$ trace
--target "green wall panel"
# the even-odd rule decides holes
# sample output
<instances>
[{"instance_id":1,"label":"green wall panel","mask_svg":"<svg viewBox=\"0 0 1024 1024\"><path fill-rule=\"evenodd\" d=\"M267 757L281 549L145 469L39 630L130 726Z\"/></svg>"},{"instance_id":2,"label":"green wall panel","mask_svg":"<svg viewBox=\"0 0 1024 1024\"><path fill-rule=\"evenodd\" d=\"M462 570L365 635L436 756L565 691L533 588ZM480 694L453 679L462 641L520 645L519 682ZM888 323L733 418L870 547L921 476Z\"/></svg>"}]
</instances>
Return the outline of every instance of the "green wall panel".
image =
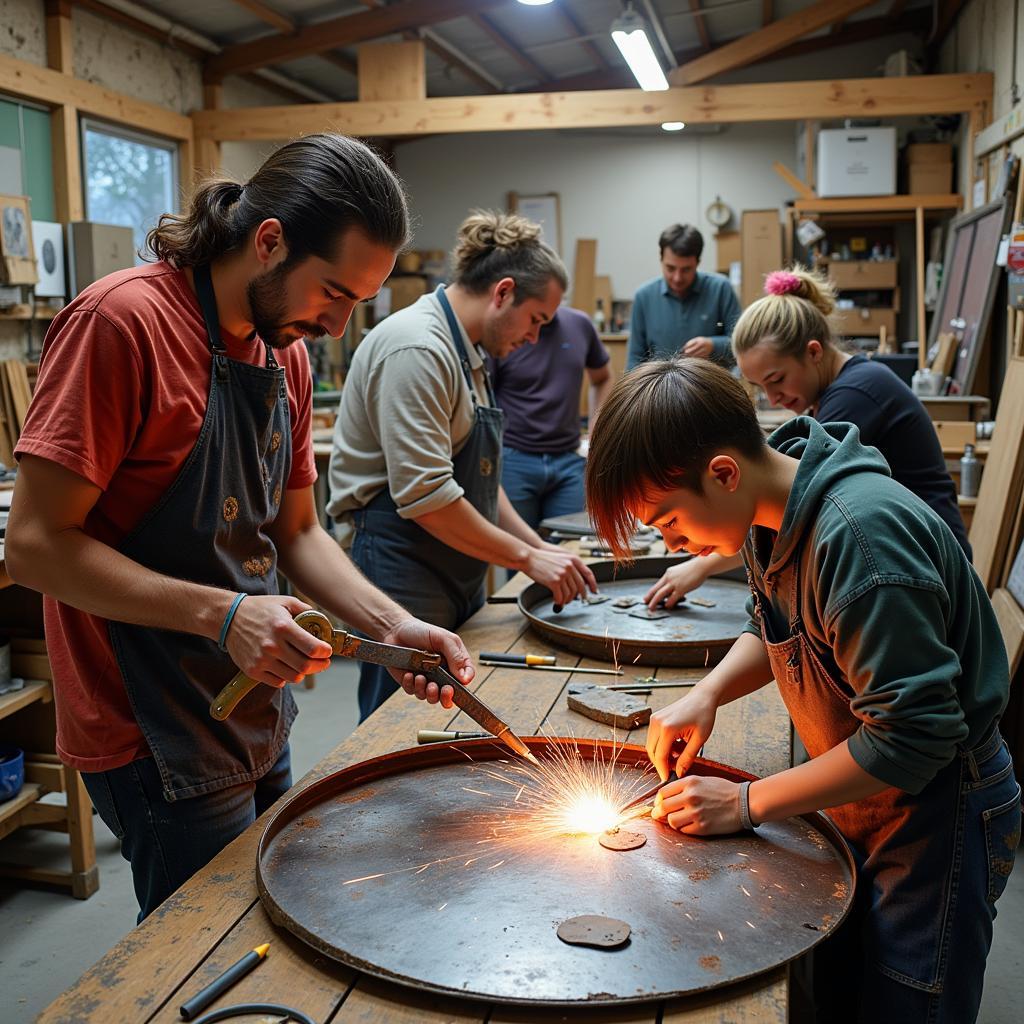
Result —
<instances>
[{"instance_id":1,"label":"green wall panel","mask_svg":"<svg viewBox=\"0 0 1024 1024\"><path fill-rule=\"evenodd\" d=\"M56 209L53 173L51 132L49 112L0 99L0 145L19 149L22 154L22 179L27 192L31 199L31 212L34 219L52 221L56 220Z\"/></svg>"}]
</instances>

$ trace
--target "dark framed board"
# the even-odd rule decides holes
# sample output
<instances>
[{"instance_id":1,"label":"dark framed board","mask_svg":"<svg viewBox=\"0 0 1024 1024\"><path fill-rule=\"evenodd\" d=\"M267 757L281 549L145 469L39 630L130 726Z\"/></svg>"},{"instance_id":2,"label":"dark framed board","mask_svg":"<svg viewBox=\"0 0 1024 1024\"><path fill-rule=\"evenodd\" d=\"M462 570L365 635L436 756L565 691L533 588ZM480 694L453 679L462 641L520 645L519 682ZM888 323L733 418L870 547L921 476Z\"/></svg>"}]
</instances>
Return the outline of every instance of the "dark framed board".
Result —
<instances>
[{"instance_id":1,"label":"dark framed board","mask_svg":"<svg viewBox=\"0 0 1024 1024\"><path fill-rule=\"evenodd\" d=\"M972 394L982 346L987 334L999 279L996 261L1000 241L1008 230L1012 209L1006 196L956 218L950 226L942 285L929 335L929 349L938 342L939 334L952 331L957 339L957 350L953 364L950 390L952 394Z\"/></svg>"}]
</instances>

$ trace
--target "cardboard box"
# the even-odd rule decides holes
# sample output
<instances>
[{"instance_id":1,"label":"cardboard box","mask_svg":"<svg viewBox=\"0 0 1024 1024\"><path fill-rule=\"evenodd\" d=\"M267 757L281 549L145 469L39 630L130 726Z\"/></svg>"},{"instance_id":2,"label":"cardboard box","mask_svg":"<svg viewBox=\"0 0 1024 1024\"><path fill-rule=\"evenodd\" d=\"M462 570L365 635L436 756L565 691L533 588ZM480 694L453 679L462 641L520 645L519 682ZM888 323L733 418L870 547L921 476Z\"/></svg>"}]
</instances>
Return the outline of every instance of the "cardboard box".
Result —
<instances>
[{"instance_id":1,"label":"cardboard box","mask_svg":"<svg viewBox=\"0 0 1024 1024\"><path fill-rule=\"evenodd\" d=\"M833 324L840 335L850 337L866 336L871 337L880 335L883 325L890 339L895 335L895 310L887 307L858 307L850 309L836 309Z\"/></svg>"},{"instance_id":2,"label":"cardboard box","mask_svg":"<svg viewBox=\"0 0 1024 1024\"><path fill-rule=\"evenodd\" d=\"M128 227L82 221L69 224L69 266L73 274L73 294L77 295L88 285L115 271L134 267L136 254L132 228Z\"/></svg>"},{"instance_id":3,"label":"cardboard box","mask_svg":"<svg viewBox=\"0 0 1024 1024\"><path fill-rule=\"evenodd\" d=\"M743 211L741 225L741 253L742 269L741 303L744 308L763 295L765 277L782 266L782 228L777 208L772 210Z\"/></svg>"},{"instance_id":4,"label":"cardboard box","mask_svg":"<svg viewBox=\"0 0 1024 1024\"><path fill-rule=\"evenodd\" d=\"M905 161L907 165L934 163L935 164L953 163L953 149L952 144L946 143L909 144L905 150Z\"/></svg>"},{"instance_id":5,"label":"cardboard box","mask_svg":"<svg viewBox=\"0 0 1024 1024\"><path fill-rule=\"evenodd\" d=\"M851 260L847 261L831 261L823 265L827 275L839 290L868 290L895 289L898 284L898 262L894 260Z\"/></svg>"},{"instance_id":6,"label":"cardboard box","mask_svg":"<svg viewBox=\"0 0 1024 1024\"><path fill-rule=\"evenodd\" d=\"M908 165L907 186L908 194L941 195L951 194L953 190L953 163L930 163L926 162Z\"/></svg>"},{"instance_id":7,"label":"cardboard box","mask_svg":"<svg viewBox=\"0 0 1024 1024\"><path fill-rule=\"evenodd\" d=\"M858 129L824 130L818 134L817 195L823 197L892 195L896 193L896 129L892 127Z\"/></svg>"},{"instance_id":8,"label":"cardboard box","mask_svg":"<svg viewBox=\"0 0 1024 1024\"><path fill-rule=\"evenodd\" d=\"M718 232L714 237L716 249L715 271L728 276L731 264L741 260L742 247L740 231L729 231L727 232Z\"/></svg>"}]
</instances>

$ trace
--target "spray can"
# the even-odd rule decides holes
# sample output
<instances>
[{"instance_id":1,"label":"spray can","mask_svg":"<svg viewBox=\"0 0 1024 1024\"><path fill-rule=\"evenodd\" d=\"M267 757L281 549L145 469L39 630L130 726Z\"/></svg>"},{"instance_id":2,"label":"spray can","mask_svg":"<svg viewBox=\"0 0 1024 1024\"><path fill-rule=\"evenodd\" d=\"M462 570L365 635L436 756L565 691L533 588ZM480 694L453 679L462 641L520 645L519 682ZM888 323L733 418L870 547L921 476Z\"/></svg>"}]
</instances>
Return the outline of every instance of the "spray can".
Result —
<instances>
[{"instance_id":1,"label":"spray can","mask_svg":"<svg viewBox=\"0 0 1024 1024\"><path fill-rule=\"evenodd\" d=\"M978 496L981 472L981 464L974 454L974 445L966 443L964 454L960 461L960 483L959 492L961 496L973 498Z\"/></svg>"}]
</instances>

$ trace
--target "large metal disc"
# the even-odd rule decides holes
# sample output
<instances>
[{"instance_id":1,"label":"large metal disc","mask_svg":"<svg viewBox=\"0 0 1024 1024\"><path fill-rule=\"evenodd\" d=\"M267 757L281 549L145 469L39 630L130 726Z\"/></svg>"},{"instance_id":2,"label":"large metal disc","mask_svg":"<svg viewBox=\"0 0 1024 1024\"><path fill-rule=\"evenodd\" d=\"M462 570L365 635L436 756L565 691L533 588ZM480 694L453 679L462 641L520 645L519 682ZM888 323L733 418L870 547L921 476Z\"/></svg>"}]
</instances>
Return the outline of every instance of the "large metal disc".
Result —
<instances>
[{"instance_id":1,"label":"large metal disc","mask_svg":"<svg viewBox=\"0 0 1024 1024\"><path fill-rule=\"evenodd\" d=\"M631 598L638 602L630 611L640 610L642 598L668 567L680 563L680 558L641 558L630 564L617 566L611 561L590 563L602 593L612 599L596 605L576 600L555 613L551 591L537 583L527 586L519 597L519 606L534 630L550 642L586 656L622 664L692 666L717 662L731 646L749 621L745 606L751 593L741 571L709 579L690 595L697 600L680 602L663 617L644 619L616 607L616 599Z\"/></svg>"},{"instance_id":2,"label":"large metal disc","mask_svg":"<svg viewBox=\"0 0 1024 1024\"><path fill-rule=\"evenodd\" d=\"M399 752L354 766L319 781L289 800L271 820L259 846L259 892L271 918L320 952L373 975L421 989L494 1001L573 1005L647 1001L716 987L775 968L811 947L840 923L853 899L853 873L848 851L832 827L821 815L763 826L757 833L710 839L688 838L646 818L630 820L628 829L646 835L646 845L631 851L603 849L596 835L562 835L504 843L486 843L496 819L509 816L515 789L491 781L466 755L485 767L505 756L493 743L479 740ZM556 935L560 923L580 915L601 915L629 923L633 935L621 949L596 949L566 945ZM642 748L625 747L612 770L636 775L648 765ZM579 740L583 756L613 757L610 743ZM694 770L738 780L749 776L702 761ZM530 740L539 758L558 740Z\"/></svg>"}]
</instances>

